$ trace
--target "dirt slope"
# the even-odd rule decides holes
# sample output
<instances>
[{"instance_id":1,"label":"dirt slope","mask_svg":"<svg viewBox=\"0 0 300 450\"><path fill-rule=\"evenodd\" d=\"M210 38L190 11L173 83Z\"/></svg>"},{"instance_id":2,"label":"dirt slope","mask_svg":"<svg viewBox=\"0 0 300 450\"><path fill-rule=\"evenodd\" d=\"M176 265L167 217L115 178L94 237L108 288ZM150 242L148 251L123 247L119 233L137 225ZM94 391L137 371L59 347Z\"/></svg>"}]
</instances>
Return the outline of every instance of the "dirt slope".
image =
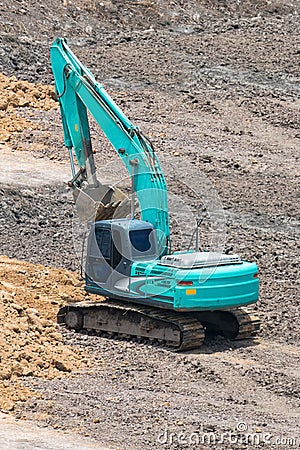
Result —
<instances>
[{"instance_id":1,"label":"dirt slope","mask_svg":"<svg viewBox=\"0 0 300 450\"><path fill-rule=\"evenodd\" d=\"M87 369L87 359L82 351L65 345L59 329L56 324L56 316L59 305L69 300L86 299L82 289L76 286L80 284L76 275L63 269L53 269L38 265L34 265L0 256L0 318L1 326L0 349L0 391L1 395L0 406L1 410L13 410L16 402L24 401L28 397L36 395L35 391L30 391L21 386L19 382L20 377L30 377L34 376L51 379L60 377L64 374Z\"/></svg>"},{"instance_id":2,"label":"dirt slope","mask_svg":"<svg viewBox=\"0 0 300 450\"><path fill-rule=\"evenodd\" d=\"M0 142L10 142L16 145L18 133L25 129L36 130L36 126L29 120L21 117L15 112L16 108L32 107L35 109L47 110L58 107L57 102L55 102L55 95L53 87L35 84L20 80L15 77L10 78L0 73Z\"/></svg>"}]
</instances>

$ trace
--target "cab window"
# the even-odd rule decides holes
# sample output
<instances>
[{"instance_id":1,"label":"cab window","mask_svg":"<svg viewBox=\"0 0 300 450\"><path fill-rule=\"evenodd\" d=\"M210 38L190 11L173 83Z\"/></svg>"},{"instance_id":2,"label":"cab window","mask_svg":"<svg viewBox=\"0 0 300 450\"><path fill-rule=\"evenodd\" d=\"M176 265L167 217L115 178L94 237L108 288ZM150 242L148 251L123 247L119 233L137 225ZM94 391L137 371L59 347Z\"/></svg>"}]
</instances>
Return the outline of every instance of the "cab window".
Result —
<instances>
[{"instance_id":1,"label":"cab window","mask_svg":"<svg viewBox=\"0 0 300 450\"><path fill-rule=\"evenodd\" d=\"M129 232L130 241L133 247L140 252L145 252L149 250L151 248L150 235L153 230L151 229L146 229L142 230L133 230Z\"/></svg>"},{"instance_id":2,"label":"cab window","mask_svg":"<svg viewBox=\"0 0 300 450\"><path fill-rule=\"evenodd\" d=\"M111 238L111 233L109 230L101 229L96 229L95 233L96 237L96 241L99 249L102 255L105 259L110 259L110 245L111 241L110 236Z\"/></svg>"}]
</instances>

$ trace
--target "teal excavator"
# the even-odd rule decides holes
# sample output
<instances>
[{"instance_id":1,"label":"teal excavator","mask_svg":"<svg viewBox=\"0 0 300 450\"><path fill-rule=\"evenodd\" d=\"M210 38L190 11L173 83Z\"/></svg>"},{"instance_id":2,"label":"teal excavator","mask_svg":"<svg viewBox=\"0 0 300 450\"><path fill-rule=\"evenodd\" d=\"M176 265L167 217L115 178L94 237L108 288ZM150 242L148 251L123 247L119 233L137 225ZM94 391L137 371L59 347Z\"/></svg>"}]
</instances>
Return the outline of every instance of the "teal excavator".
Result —
<instances>
[{"instance_id":1,"label":"teal excavator","mask_svg":"<svg viewBox=\"0 0 300 450\"><path fill-rule=\"evenodd\" d=\"M164 174L151 142L125 115L91 73L76 57L69 48L65 39L59 38L52 44L50 52L56 91L60 106L65 144L68 149L71 163L72 178L69 184L73 189L78 215L89 225L85 262L85 291L99 295L99 302L91 301L68 304L62 307L58 314L58 323L64 323L69 329L84 330L98 335L136 339L178 350L184 350L200 347L207 333L219 334L231 339L242 339L254 336L259 328L259 321L253 310L258 298L259 282L257 264L242 260L239 255L224 252L191 250L171 253L171 246L167 188ZM128 218L128 199L121 191L112 186L101 184L97 177L89 127L88 112L93 116L123 162L130 176L132 187L132 198ZM138 202L141 218L136 219L135 198Z\"/></svg>"}]
</instances>

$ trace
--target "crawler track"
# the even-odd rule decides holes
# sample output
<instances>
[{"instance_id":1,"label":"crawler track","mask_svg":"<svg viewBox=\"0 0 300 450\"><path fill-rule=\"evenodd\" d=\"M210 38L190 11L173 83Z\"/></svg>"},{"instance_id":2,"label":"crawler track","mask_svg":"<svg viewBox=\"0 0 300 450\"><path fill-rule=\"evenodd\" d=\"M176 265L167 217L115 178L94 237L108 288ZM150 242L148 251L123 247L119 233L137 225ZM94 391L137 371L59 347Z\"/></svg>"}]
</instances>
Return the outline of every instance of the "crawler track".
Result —
<instances>
[{"instance_id":1,"label":"crawler track","mask_svg":"<svg viewBox=\"0 0 300 450\"><path fill-rule=\"evenodd\" d=\"M238 332L234 339L236 340L247 339L255 336L259 330L261 321L252 307L246 307L244 308L236 308L229 311L230 313L235 319L238 325Z\"/></svg>"},{"instance_id":2,"label":"crawler track","mask_svg":"<svg viewBox=\"0 0 300 450\"><path fill-rule=\"evenodd\" d=\"M173 311L159 309L147 306L137 305L129 303L125 304L117 301L106 301L102 303L86 303L74 304L63 307L58 314L58 323L64 323L70 328L77 330L86 330L90 332L101 333L107 333L113 337L130 338L135 337L139 339L147 340L151 343L157 343L161 346L170 348L179 351L192 349L201 346L205 337L205 332L202 324L191 314L179 314Z\"/></svg>"},{"instance_id":3,"label":"crawler track","mask_svg":"<svg viewBox=\"0 0 300 450\"><path fill-rule=\"evenodd\" d=\"M245 307L231 308L227 310L220 310L196 312L195 315L197 318L203 325L208 333L212 335L222 335L227 338L233 340L238 340L251 338L255 336L259 330L260 326L260 321L253 307L249 306Z\"/></svg>"},{"instance_id":4,"label":"crawler track","mask_svg":"<svg viewBox=\"0 0 300 450\"><path fill-rule=\"evenodd\" d=\"M107 335L114 338L130 339L135 338L142 341L180 351L198 348L203 344L206 331L215 335L220 334L230 339L238 340L254 337L260 328L260 321L251 307L230 309L225 311L211 311L183 313L135 304L109 300L101 303L77 303L62 307L58 314L58 323L64 323L67 327L78 331L83 330L100 335Z\"/></svg>"}]
</instances>

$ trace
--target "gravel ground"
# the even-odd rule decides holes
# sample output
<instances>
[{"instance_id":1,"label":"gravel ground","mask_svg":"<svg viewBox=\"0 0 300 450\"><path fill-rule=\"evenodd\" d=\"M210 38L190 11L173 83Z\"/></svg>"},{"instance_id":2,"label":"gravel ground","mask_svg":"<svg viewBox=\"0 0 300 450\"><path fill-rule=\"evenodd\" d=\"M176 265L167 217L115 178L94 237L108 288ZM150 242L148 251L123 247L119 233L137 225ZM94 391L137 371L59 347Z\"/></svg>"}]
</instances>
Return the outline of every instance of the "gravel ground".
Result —
<instances>
[{"instance_id":1,"label":"gravel ground","mask_svg":"<svg viewBox=\"0 0 300 450\"><path fill-rule=\"evenodd\" d=\"M96 443L89 440L76 437L58 431L50 430L41 430L41 428L33 424L21 422L14 420L10 416L0 413L0 422L1 426L0 431L0 444L1 448L11 450L17 449L20 450L34 450L36 449L51 450L110 450L106 447L101 447Z\"/></svg>"},{"instance_id":2,"label":"gravel ground","mask_svg":"<svg viewBox=\"0 0 300 450\"><path fill-rule=\"evenodd\" d=\"M265 447L279 439L285 448L294 444L283 439L299 438L299 228L299 1L250 1L126 2L116 1L90 2L86 1L37 3L33 1L12 4L4 0L1 7L1 36L0 70L7 75L14 75L29 81L51 83L48 55L50 44L56 35L66 36L75 52L105 85L122 108L143 131L151 137L168 177L170 193L184 199L192 210L208 200L203 191L203 178L218 193L226 218L220 239L246 258L258 262L262 287L258 307L263 323L258 342L236 344L218 339L209 342L198 352L180 355L132 343L118 342L64 332L66 342L89 350L95 362L95 372L84 377L55 381L25 380L45 395L43 400L28 404L16 415L38 421L40 424L75 430L114 447L128 448L184 448L189 446L189 439L200 437L205 433L234 433L238 424L244 423L250 431L265 439ZM72 242L73 205L65 186L31 188L2 185L0 201L1 253L35 262L75 269L78 264ZM17 113L36 122L37 128L30 134L25 130L18 134L18 146L31 150L36 158L64 159L58 111L35 111L31 108L16 108ZM92 123L92 133L100 173L117 168L112 151ZM202 240L211 244L214 224L211 218L203 225ZM227 442L216 442L216 448L233 448L227 437ZM175 245L180 245L181 236L174 223ZM273 441L267 442L264 433L271 433ZM243 448L246 444L239 441L234 448ZM186 442L180 441L180 432L185 433ZM199 195L190 194L190 187Z\"/></svg>"},{"instance_id":3,"label":"gravel ground","mask_svg":"<svg viewBox=\"0 0 300 450\"><path fill-rule=\"evenodd\" d=\"M208 342L199 351L183 354L177 354L130 342L114 341L64 331L66 341L90 351L94 358L94 373L66 380L34 382L35 389L46 397L41 401L30 401L16 416L39 420L46 426L52 426L66 430L71 428L114 448L189 448L180 441L179 434L184 433L188 442L194 432L200 443L209 444L207 433L215 435L217 448L232 448L229 434L222 445L221 435L228 432L236 435L241 423L245 424L249 433L258 434L259 442L253 442L254 447L260 448L266 438L265 434L271 433L270 443L282 438L294 438L299 443L299 356L297 347L261 340L255 343L234 343L219 339ZM245 432L241 434L234 448L245 448ZM26 385L31 386L30 380L26 379ZM169 433L175 433L172 439Z\"/></svg>"}]
</instances>

